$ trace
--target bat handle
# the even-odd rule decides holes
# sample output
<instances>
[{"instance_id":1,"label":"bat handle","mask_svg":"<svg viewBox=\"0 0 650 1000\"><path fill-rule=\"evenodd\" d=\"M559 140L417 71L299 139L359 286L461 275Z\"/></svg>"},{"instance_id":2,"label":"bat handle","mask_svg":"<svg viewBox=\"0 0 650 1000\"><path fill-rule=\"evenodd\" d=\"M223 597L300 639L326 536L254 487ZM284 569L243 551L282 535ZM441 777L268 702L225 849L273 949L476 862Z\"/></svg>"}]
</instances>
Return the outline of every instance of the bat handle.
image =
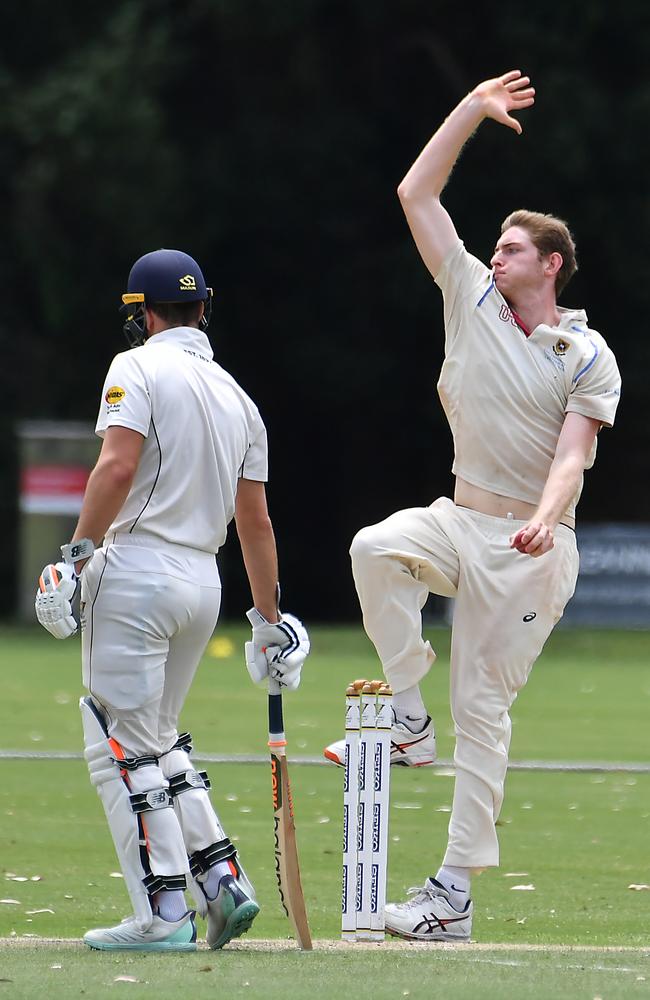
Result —
<instances>
[{"instance_id":1,"label":"bat handle","mask_svg":"<svg viewBox=\"0 0 650 1000\"><path fill-rule=\"evenodd\" d=\"M269 728L270 740L281 741L285 739L284 732L283 709L281 688L279 683L276 679L269 677L268 682L268 706Z\"/></svg>"}]
</instances>

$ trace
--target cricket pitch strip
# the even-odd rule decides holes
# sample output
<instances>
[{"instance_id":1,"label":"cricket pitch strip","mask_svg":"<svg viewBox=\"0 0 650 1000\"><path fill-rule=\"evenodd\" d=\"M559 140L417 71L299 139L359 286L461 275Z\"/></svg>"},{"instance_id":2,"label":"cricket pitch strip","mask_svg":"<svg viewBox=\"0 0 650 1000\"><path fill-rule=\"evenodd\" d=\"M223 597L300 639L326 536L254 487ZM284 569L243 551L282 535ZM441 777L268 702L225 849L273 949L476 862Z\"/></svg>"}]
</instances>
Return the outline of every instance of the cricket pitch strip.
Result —
<instances>
[{"instance_id":1,"label":"cricket pitch strip","mask_svg":"<svg viewBox=\"0 0 650 1000\"><path fill-rule=\"evenodd\" d=\"M586 953L631 954L650 957L650 946L616 946L470 942L421 942L392 938L380 942L348 942L332 939L313 939L313 950L317 952L394 951L403 953L414 952L456 951L461 953L482 952L506 952L525 953L544 952L558 954ZM49 938L33 936L0 937L0 949L41 948L58 947L62 949L87 949L80 938ZM251 939L231 941L223 951L224 955L230 952L296 952L300 950L296 941L292 939ZM204 941L198 944L198 951L211 951Z\"/></svg>"}]
</instances>

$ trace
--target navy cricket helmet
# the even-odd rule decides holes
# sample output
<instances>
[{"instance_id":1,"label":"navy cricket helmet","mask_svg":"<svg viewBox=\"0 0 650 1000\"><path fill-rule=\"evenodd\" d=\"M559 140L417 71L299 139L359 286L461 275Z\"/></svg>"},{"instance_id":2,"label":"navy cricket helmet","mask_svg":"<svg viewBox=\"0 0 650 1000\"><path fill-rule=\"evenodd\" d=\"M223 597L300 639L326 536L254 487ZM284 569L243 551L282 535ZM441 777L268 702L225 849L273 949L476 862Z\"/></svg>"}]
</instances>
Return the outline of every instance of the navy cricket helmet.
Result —
<instances>
[{"instance_id":1,"label":"navy cricket helmet","mask_svg":"<svg viewBox=\"0 0 650 1000\"><path fill-rule=\"evenodd\" d=\"M169 249L160 249L141 256L131 268L121 310L125 316L124 332L131 347L142 344L146 338L145 308L156 303L174 303L204 301L205 309L199 325L203 331L207 328L210 317L212 297L212 289L207 287L200 267L192 257L182 251Z\"/></svg>"}]
</instances>

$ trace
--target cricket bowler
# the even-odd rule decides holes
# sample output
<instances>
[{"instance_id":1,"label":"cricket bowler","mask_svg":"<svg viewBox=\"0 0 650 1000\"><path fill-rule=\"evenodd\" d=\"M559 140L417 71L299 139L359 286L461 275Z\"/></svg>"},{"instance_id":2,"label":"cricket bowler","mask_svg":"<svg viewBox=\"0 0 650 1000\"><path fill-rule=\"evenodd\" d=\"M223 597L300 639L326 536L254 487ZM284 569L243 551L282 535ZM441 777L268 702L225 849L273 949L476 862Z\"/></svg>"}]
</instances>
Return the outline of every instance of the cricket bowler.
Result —
<instances>
[{"instance_id":1,"label":"cricket bowler","mask_svg":"<svg viewBox=\"0 0 650 1000\"><path fill-rule=\"evenodd\" d=\"M455 499L441 497L427 507L403 510L357 533L351 548L353 573L367 633L375 646L394 695L392 764L424 766L435 761L435 735L418 686L436 658L422 634L421 611L430 592L454 599L449 696L455 731L455 786L446 853L429 865L430 876L403 902L386 906L386 929L395 935L422 941L469 940L472 924L471 875L500 863L496 824L502 804L511 732L509 710L575 588L578 571L575 514L585 471L593 465L599 429L612 426L620 395L620 377L614 357L602 336L589 326L584 310L559 306L556 301L577 268L573 238L563 220L527 209L514 211L504 220L488 267L466 250L440 197L464 145L488 117L520 134L523 127L513 114L533 106L536 94L528 78L516 70L477 85L455 108L433 136L399 185L398 194L418 251L444 297L445 353L437 388L454 440ZM326 758L341 764L343 740L325 749ZM429 841L423 840L422 855L425 860Z\"/></svg>"}]
</instances>

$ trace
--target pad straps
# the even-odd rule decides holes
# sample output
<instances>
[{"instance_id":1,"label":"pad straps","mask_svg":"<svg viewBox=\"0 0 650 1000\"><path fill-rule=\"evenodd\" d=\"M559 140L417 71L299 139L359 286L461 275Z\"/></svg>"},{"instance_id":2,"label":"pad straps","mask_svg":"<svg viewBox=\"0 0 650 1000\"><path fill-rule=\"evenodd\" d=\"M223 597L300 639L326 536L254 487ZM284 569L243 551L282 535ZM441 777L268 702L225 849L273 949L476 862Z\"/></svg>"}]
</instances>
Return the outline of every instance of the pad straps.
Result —
<instances>
[{"instance_id":1,"label":"pad straps","mask_svg":"<svg viewBox=\"0 0 650 1000\"><path fill-rule=\"evenodd\" d=\"M168 778L169 786L169 792L172 798L186 791L198 788L207 790L211 787L211 783L206 771L198 771L191 769L184 772L180 772L173 775Z\"/></svg>"},{"instance_id":2,"label":"pad straps","mask_svg":"<svg viewBox=\"0 0 650 1000\"><path fill-rule=\"evenodd\" d=\"M221 862L235 859L237 855L236 850L230 839L226 837L204 849L195 851L189 858L190 870L191 874L195 878L202 874L204 874Z\"/></svg>"}]
</instances>

